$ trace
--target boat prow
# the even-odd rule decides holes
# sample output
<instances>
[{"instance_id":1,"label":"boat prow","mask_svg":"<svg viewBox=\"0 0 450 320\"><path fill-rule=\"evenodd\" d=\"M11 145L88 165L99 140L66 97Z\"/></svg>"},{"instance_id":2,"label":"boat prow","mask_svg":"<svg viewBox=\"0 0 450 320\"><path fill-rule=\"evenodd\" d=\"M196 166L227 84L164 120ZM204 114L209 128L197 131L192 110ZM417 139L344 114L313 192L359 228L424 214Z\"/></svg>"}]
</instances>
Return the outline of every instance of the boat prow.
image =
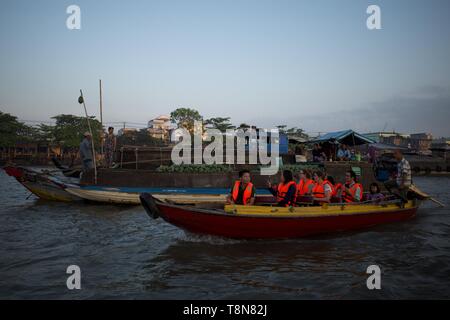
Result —
<instances>
[{"instance_id":1,"label":"boat prow","mask_svg":"<svg viewBox=\"0 0 450 320\"><path fill-rule=\"evenodd\" d=\"M66 186L64 182L57 179L57 178L45 173L39 172L22 167L10 166L3 168L8 175L13 177L21 184L32 193L41 199L45 200L69 202L82 200L82 199L65 191Z\"/></svg>"}]
</instances>

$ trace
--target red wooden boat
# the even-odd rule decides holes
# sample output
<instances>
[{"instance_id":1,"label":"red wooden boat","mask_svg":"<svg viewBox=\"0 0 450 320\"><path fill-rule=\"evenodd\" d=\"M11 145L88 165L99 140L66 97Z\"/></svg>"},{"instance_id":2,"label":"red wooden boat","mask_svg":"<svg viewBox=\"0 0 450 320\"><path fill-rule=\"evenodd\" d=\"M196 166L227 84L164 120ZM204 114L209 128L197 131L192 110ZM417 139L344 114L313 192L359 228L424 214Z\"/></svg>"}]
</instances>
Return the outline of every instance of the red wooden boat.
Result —
<instances>
[{"instance_id":1,"label":"red wooden boat","mask_svg":"<svg viewBox=\"0 0 450 320\"><path fill-rule=\"evenodd\" d=\"M149 216L156 219L160 217L169 223L193 233L241 239L264 239L295 238L360 229L382 224L406 220L415 216L420 202L419 200L410 201L402 206L397 203L371 204L341 204L312 207L283 208L267 206L248 206L228 205L219 209L212 208L208 209L162 202L158 200L149 194L140 194L141 202Z\"/></svg>"}]
</instances>

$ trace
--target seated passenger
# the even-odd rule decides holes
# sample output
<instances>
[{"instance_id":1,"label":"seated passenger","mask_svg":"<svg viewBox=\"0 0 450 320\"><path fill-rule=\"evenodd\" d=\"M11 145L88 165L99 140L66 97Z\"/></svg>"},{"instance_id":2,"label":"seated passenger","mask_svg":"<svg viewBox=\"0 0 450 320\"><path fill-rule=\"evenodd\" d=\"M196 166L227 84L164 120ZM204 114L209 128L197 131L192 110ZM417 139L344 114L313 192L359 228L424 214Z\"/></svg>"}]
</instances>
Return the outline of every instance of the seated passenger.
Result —
<instances>
[{"instance_id":1,"label":"seated passenger","mask_svg":"<svg viewBox=\"0 0 450 320\"><path fill-rule=\"evenodd\" d=\"M253 185L250 181L251 181L250 171L246 170L239 171L239 180L235 181L230 193L227 198L227 204L248 205L253 205L255 200L255 189Z\"/></svg>"},{"instance_id":2,"label":"seated passenger","mask_svg":"<svg viewBox=\"0 0 450 320\"><path fill-rule=\"evenodd\" d=\"M287 207L295 205L297 190L297 186L293 178L292 172L288 170L284 170L281 177L280 176L280 181L278 185L272 186L271 181L268 182L268 186L269 190L276 198L278 206Z\"/></svg>"},{"instance_id":3,"label":"seated passenger","mask_svg":"<svg viewBox=\"0 0 450 320\"><path fill-rule=\"evenodd\" d=\"M346 155L345 146L344 144L340 144L338 150L337 149L336 160L339 161L345 161L346 159Z\"/></svg>"},{"instance_id":4,"label":"seated passenger","mask_svg":"<svg viewBox=\"0 0 450 320\"><path fill-rule=\"evenodd\" d=\"M354 171L350 170L346 172L346 176L345 177L346 181L342 195L343 199L343 201L348 203L355 202L359 202L362 200L363 194L363 190L362 185L356 182L356 175Z\"/></svg>"},{"instance_id":5,"label":"seated passenger","mask_svg":"<svg viewBox=\"0 0 450 320\"><path fill-rule=\"evenodd\" d=\"M327 179L333 186L332 194L332 198L340 199L342 194L343 185L340 182L336 183L333 177L332 176L328 176Z\"/></svg>"},{"instance_id":6,"label":"seated passenger","mask_svg":"<svg viewBox=\"0 0 450 320\"><path fill-rule=\"evenodd\" d=\"M331 190L331 195L332 197L335 192L335 185L334 187L335 183L334 178L331 176L327 176L325 173L324 177L325 177L323 181L325 183L323 184L328 184L330 186Z\"/></svg>"},{"instance_id":7,"label":"seated passenger","mask_svg":"<svg viewBox=\"0 0 450 320\"><path fill-rule=\"evenodd\" d=\"M370 185L370 192L367 196L367 201L378 203L384 200L385 196L381 193L379 185L375 182Z\"/></svg>"},{"instance_id":8,"label":"seated passenger","mask_svg":"<svg viewBox=\"0 0 450 320\"><path fill-rule=\"evenodd\" d=\"M297 185L297 198L305 196L311 193L312 187L314 182L311 178L311 173L307 170L300 170L299 175L300 179L298 184Z\"/></svg>"},{"instance_id":9,"label":"seated passenger","mask_svg":"<svg viewBox=\"0 0 450 320\"><path fill-rule=\"evenodd\" d=\"M332 193L332 189L329 183L325 183L323 179L323 173L320 171L316 171L313 176L314 180L314 185L312 189L313 202L318 203L326 203L330 202L331 197Z\"/></svg>"}]
</instances>

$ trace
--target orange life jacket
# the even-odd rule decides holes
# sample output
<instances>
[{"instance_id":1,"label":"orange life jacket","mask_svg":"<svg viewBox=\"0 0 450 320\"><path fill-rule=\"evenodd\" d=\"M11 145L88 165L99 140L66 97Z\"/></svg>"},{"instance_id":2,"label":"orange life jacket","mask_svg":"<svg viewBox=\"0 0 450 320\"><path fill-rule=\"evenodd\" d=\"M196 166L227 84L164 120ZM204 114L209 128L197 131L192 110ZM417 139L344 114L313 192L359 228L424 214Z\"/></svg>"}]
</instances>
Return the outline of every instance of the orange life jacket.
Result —
<instances>
[{"instance_id":1,"label":"orange life jacket","mask_svg":"<svg viewBox=\"0 0 450 320\"><path fill-rule=\"evenodd\" d=\"M333 197L337 197L338 193L339 190L342 189L342 184L340 183L336 183L333 189L332 196Z\"/></svg>"},{"instance_id":2,"label":"orange life jacket","mask_svg":"<svg viewBox=\"0 0 450 320\"><path fill-rule=\"evenodd\" d=\"M244 191L243 196L243 204L246 205L249 201L251 198L252 194L253 184L252 183L248 183L247 186ZM241 183L241 181L238 181L240 180L236 181L233 188L232 197L234 202L237 202Z\"/></svg>"},{"instance_id":3,"label":"orange life jacket","mask_svg":"<svg viewBox=\"0 0 450 320\"><path fill-rule=\"evenodd\" d=\"M361 184L355 182L349 189L349 193L348 194L344 188L344 190L342 196L344 201L348 203L352 202L356 202L355 196L356 194L357 189L360 188L360 200L358 201L361 201L363 194L363 188Z\"/></svg>"},{"instance_id":4,"label":"orange life jacket","mask_svg":"<svg viewBox=\"0 0 450 320\"><path fill-rule=\"evenodd\" d=\"M277 187L277 202L281 202L285 197L290 187L293 185L297 188L296 183L293 181L291 181L285 184L279 183ZM296 199L296 193L294 193L293 199L290 199L286 206L291 206L295 203Z\"/></svg>"},{"instance_id":5,"label":"orange life jacket","mask_svg":"<svg viewBox=\"0 0 450 320\"><path fill-rule=\"evenodd\" d=\"M328 184L330 187L331 191L331 195L333 195L335 193L335 189L334 185L328 180L326 178L323 182L324 184Z\"/></svg>"},{"instance_id":6,"label":"orange life jacket","mask_svg":"<svg viewBox=\"0 0 450 320\"><path fill-rule=\"evenodd\" d=\"M315 183L312 190L313 197L318 198L324 198L325 196L324 185L325 183L323 182L321 183Z\"/></svg>"},{"instance_id":7,"label":"orange life jacket","mask_svg":"<svg viewBox=\"0 0 450 320\"><path fill-rule=\"evenodd\" d=\"M313 180L309 179L306 180L306 183L303 179L298 183L297 188L297 197L303 196L307 194L311 185L314 183Z\"/></svg>"}]
</instances>

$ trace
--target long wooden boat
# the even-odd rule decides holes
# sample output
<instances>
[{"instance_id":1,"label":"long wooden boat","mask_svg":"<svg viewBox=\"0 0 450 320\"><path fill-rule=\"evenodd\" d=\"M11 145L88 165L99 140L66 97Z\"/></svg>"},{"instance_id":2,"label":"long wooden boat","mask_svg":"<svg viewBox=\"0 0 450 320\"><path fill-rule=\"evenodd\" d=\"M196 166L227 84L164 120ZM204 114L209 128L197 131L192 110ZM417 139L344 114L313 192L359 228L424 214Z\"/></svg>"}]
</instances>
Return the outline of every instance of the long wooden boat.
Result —
<instances>
[{"instance_id":1,"label":"long wooden boat","mask_svg":"<svg viewBox=\"0 0 450 320\"><path fill-rule=\"evenodd\" d=\"M215 203L220 204L224 204L230 189L210 188L143 188L121 187L89 186L69 185L64 188L69 193L80 198L91 201L104 203L140 205L140 193L151 193L158 199L164 201L169 201L181 204L211 204ZM267 201L271 201L272 197L269 192L265 190L261 190L259 200L262 201L267 198Z\"/></svg>"},{"instance_id":2,"label":"long wooden boat","mask_svg":"<svg viewBox=\"0 0 450 320\"><path fill-rule=\"evenodd\" d=\"M66 202L77 201L82 199L65 191L65 184L57 178L49 174L22 167L10 166L3 168L8 175L13 177L22 185L32 193L43 200L60 201Z\"/></svg>"},{"instance_id":3,"label":"long wooden boat","mask_svg":"<svg viewBox=\"0 0 450 320\"><path fill-rule=\"evenodd\" d=\"M200 234L242 239L264 239L297 238L329 233L361 229L383 224L407 220L415 216L420 203L417 199L402 206L396 203L372 204L343 204L320 206L285 208L265 206L248 206L228 205L219 209L202 209L197 207L178 205L160 201L150 194L146 193L140 196L140 200L148 215L155 219L160 217L169 223L189 232Z\"/></svg>"}]
</instances>

